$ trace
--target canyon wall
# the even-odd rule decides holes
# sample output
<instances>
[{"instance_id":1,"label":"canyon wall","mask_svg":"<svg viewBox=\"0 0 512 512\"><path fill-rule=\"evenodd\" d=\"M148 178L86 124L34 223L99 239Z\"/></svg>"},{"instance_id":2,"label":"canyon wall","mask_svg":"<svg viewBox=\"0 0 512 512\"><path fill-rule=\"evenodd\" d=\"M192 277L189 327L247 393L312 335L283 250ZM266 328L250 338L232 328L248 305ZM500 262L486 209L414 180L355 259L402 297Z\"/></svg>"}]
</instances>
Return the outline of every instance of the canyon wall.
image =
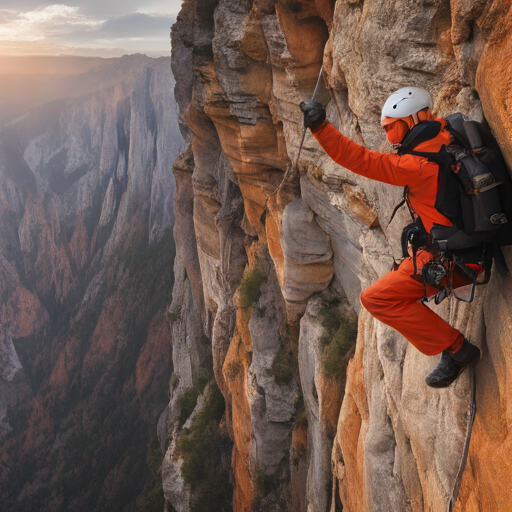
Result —
<instances>
[{"instance_id":1,"label":"canyon wall","mask_svg":"<svg viewBox=\"0 0 512 512\"><path fill-rule=\"evenodd\" d=\"M163 504L163 494L157 476L161 457L156 436L157 419L168 398L166 388L172 370L170 332L164 309L170 303L173 280L174 241L172 234L175 185L171 165L184 147L179 127L169 58L151 59L139 54L110 60L82 76L82 82L90 85L88 94L53 101L0 128L0 509L12 511L40 510L44 511L147 510L152 500Z\"/></svg>"},{"instance_id":2,"label":"canyon wall","mask_svg":"<svg viewBox=\"0 0 512 512\"><path fill-rule=\"evenodd\" d=\"M176 163L176 281L170 310L174 372L170 402L161 420L160 440L167 446L162 473L167 510L200 510L204 495L212 491L205 478L188 473L190 454L179 439L189 436L208 407L210 388L197 387L203 372L212 370L227 407L215 435L224 442L224 457L218 467L233 486L232 502L228 489L212 510L395 512L445 511L453 492L467 428L470 392L468 371L446 390L429 389L423 379L440 359L422 355L396 332L373 319L360 304L359 293L391 268L393 257L400 258L400 234L409 217L403 208L389 227L388 220L403 191L358 176L332 162L308 132L295 169L302 133L300 101L310 99L322 64L331 99L327 108L328 120L355 141L373 150L392 151L380 126L380 109L390 92L409 84L430 90L438 117L459 111L473 120L487 119L510 165L512 161L511 83L512 11L505 0L440 0L417 2L410 0L186 0L172 32L173 66L182 132L190 147ZM509 511L512 498L508 478L510 471L511 369L512 279L494 269L490 283L479 290L471 306L450 299L434 308L484 351L477 369L477 411L469 457L455 511ZM505 248L505 256L512 264L512 253Z\"/></svg>"}]
</instances>

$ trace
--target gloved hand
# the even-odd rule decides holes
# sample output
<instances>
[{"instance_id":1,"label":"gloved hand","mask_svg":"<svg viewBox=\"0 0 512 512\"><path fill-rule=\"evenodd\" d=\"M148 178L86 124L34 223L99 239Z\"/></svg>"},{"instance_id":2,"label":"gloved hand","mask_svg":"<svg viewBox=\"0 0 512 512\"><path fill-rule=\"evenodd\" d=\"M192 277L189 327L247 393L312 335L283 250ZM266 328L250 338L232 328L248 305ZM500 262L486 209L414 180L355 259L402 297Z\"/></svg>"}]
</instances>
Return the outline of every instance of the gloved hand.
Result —
<instances>
[{"instance_id":1,"label":"gloved hand","mask_svg":"<svg viewBox=\"0 0 512 512\"><path fill-rule=\"evenodd\" d=\"M313 100L306 102L304 101L300 103L299 107L304 114L304 127L307 128L314 129L320 126L326 119L326 112L322 104Z\"/></svg>"}]
</instances>

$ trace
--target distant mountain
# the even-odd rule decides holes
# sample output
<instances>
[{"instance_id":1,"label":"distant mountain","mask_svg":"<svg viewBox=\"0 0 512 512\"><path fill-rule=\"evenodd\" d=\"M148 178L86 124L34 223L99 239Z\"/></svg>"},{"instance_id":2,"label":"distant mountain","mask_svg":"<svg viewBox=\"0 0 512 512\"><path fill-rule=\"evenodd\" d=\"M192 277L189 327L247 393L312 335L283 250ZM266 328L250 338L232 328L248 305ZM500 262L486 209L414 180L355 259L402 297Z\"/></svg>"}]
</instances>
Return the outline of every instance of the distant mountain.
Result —
<instances>
[{"instance_id":1,"label":"distant mountain","mask_svg":"<svg viewBox=\"0 0 512 512\"><path fill-rule=\"evenodd\" d=\"M125 59L147 58L143 56L130 55L120 59L92 57L52 57L48 56L30 57L12 57L0 56L0 126L13 120L31 110L35 107L59 98L74 97L93 91L102 83L109 74L107 70L118 67L120 60Z\"/></svg>"},{"instance_id":2,"label":"distant mountain","mask_svg":"<svg viewBox=\"0 0 512 512\"><path fill-rule=\"evenodd\" d=\"M158 482L159 448L156 438L157 419L167 400L166 385L172 371L170 333L164 310L170 301L173 282L174 241L172 234L175 183L170 167L183 147L173 93L174 82L168 58L152 59L139 54L105 61L82 74L56 78L54 84L75 84L82 92L72 97L59 97L0 127L0 509L14 511L41 511L146 510L147 501L163 499ZM52 77L45 82L51 89Z\"/></svg>"},{"instance_id":3,"label":"distant mountain","mask_svg":"<svg viewBox=\"0 0 512 512\"><path fill-rule=\"evenodd\" d=\"M0 55L0 75L13 74L58 74L63 75L84 73L90 70L91 68L116 59L111 59L99 57L65 56L14 56Z\"/></svg>"}]
</instances>

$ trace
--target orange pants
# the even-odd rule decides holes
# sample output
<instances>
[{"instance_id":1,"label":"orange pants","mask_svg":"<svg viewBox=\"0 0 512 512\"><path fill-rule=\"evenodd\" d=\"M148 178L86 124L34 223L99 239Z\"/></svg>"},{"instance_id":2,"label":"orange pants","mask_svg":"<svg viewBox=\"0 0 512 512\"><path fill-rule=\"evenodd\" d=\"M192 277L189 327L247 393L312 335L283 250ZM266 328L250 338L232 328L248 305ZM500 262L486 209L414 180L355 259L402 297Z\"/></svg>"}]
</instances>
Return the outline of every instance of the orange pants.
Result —
<instances>
[{"instance_id":1,"label":"orange pants","mask_svg":"<svg viewBox=\"0 0 512 512\"><path fill-rule=\"evenodd\" d=\"M413 345L421 352L430 356L438 354L444 350L455 352L459 350L463 341L463 335L426 306L419 301L424 295L424 285L410 277L414 272L413 259L409 257L402 262L397 270L390 272L374 283L361 294L361 301L363 305L375 318L398 331ZM432 254L420 250L417 254L417 268L419 273L427 261L432 260ZM439 290L427 284L427 297L436 294Z\"/></svg>"}]
</instances>

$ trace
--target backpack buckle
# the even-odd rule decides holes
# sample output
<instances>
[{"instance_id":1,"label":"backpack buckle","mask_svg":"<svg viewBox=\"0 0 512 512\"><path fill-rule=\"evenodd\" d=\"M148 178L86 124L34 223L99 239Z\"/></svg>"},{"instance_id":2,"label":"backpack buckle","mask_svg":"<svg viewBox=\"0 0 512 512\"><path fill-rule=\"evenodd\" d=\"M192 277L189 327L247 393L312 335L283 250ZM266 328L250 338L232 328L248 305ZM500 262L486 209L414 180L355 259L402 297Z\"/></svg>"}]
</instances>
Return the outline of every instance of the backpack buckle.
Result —
<instances>
[{"instance_id":1,"label":"backpack buckle","mask_svg":"<svg viewBox=\"0 0 512 512\"><path fill-rule=\"evenodd\" d=\"M469 156L468 152L467 151L463 149L453 154L457 162L461 162L459 161Z\"/></svg>"},{"instance_id":2,"label":"backpack buckle","mask_svg":"<svg viewBox=\"0 0 512 512\"><path fill-rule=\"evenodd\" d=\"M457 174L458 174L460 170L461 164L459 161L458 163L450 165L454 173Z\"/></svg>"},{"instance_id":3,"label":"backpack buckle","mask_svg":"<svg viewBox=\"0 0 512 512\"><path fill-rule=\"evenodd\" d=\"M469 156L469 154L466 149L462 148L463 147L452 145L450 145L446 147L447 152L448 152L453 155L453 156L457 162Z\"/></svg>"},{"instance_id":4,"label":"backpack buckle","mask_svg":"<svg viewBox=\"0 0 512 512\"><path fill-rule=\"evenodd\" d=\"M491 223L495 225L499 225L508 223L508 219L504 213L497 213L493 215L490 218Z\"/></svg>"}]
</instances>

